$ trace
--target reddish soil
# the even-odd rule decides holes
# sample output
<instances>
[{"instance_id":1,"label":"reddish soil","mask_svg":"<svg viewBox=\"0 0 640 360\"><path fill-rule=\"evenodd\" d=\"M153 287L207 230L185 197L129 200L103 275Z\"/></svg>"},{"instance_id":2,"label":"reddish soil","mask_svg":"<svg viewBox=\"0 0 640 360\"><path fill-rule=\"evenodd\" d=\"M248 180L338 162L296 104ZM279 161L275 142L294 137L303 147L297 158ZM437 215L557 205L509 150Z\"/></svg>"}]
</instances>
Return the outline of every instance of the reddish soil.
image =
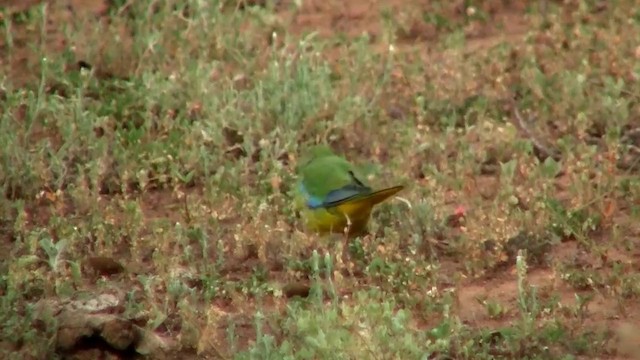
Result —
<instances>
[{"instance_id":1,"label":"reddish soil","mask_svg":"<svg viewBox=\"0 0 640 360\"><path fill-rule=\"evenodd\" d=\"M433 45L441 35L437 29L409 16L413 11L429 8L429 1L371 0L354 2L338 0L312 0L304 2L304 7L294 15L287 4L279 5L281 17L285 22L291 22L290 31L300 34L316 30L321 37L340 32L352 37L368 33L374 45L383 46L384 28L379 14L384 10L397 14L407 12L408 23L404 31L398 35L400 39L400 51L417 49L429 61L446 61L447 54L437 51ZM486 307L477 300L490 297L510 309L516 309L517 294L515 269L511 267L480 280L465 280L457 286L458 300L458 311L463 321L478 327L496 327L511 321L519 315L512 310L497 319L488 318ZM502 5L504 1L488 1L484 4L488 13L493 15L493 20L486 23L472 22L464 28L469 40L465 51L473 52L505 40L516 42L522 39L527 29L527 21L524 11L525 1L510 5ZM66 47L66 42L59 30L59 23L73 16L97 19L105 15L109 5L107 0L50 1L47 49L54 55ZM0 39L0 69L6 73L16 86L34 85L37 78L38 60L28 46L29 40L33 35L25 26L16 25L15 50L9 57L4 45ZM621 319L620 310L625 304L614 303L603 296L597 296L588 308L588 322L607 328L613 328L627 322L640 323L640 308L636 306L625 307L626 318ZM167 219L171 221L185 221L184 202L168 191L153 191L142 196L142 209L146 220ZM554 291L560 294L562 304L568 306L575 304L574 290L560 280L550 269L533 269L529 272L529 282L540 287L542 294ZM250 313L255 304L230 300L211 305L211 313L238 314L236 332L245 342L254 337L253 325L250 318L242 319L243 314ZM38 0L1 0L0 8L7 6L9 15L21 12L37 4ZM32 223L46 224L50 214L33 205L30 215ZM207 328L203 332L212 334L212 344L202 344L206 349L221 346L214 339L224 337L224 326L213 329ZM575 243L567 243L555 251L555 258L572 255L576 252ZM448 8L450 21L461 21L464 15L460 5L453 5ZM235 271L242 272L251 271L245 259L240 259ZM283 303L272 303L275 312L283 308ZM2 242L0 249L10 248L10 243ZM628 261L635 260L626 255L618 255ZM246 275L239 273L231 277L240 278ZM176 354L176 358L184 358L185 354ZM124 250L113 253L128 253ZM210 352L215 359L215 351Z\"/></svg>"}]
</instances>

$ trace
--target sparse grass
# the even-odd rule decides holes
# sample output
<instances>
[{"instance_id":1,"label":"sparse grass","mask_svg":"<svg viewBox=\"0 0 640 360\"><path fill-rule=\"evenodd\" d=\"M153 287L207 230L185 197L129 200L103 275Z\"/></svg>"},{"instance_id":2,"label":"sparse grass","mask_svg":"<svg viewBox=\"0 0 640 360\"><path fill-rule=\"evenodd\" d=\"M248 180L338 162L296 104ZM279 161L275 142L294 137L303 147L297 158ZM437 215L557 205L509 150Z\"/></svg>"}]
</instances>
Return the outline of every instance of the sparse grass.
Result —
<instances>
[{"instance_id":1,"label":"sparse grass","mask_svg":"<svg viewBox=\"0 0 640 360\"><path fill-rule=\"evenodd\" d=\"M58 318L39 310L38 301L86 298L106 293L118 295L120 316L175 342L171 351L177 358L300 359L525 359L624 358L626 337L615 332L620 326L640 327L640 272L635 264L640 254L640 42L640 15L634 2L542 1L526 6L506 1L465 1L464 10L448 2L415 3L385 2L384 6L339 20L343 5L286 2L244 7L228 1L115 1L100 14L49 3L2 14L0 114L0 350L5 358L53 358L56 353ZM306 146L325 141L362 167L375 185L407 184L403 199L381 205L373 217L370 234L347 244L348 258L342 258L342 240L304 233L290 204L296 161ZM74 352L82 358L96 356L85 349ZM463 205L464 217L452 215Z\"/></svg>"}]
</instances>

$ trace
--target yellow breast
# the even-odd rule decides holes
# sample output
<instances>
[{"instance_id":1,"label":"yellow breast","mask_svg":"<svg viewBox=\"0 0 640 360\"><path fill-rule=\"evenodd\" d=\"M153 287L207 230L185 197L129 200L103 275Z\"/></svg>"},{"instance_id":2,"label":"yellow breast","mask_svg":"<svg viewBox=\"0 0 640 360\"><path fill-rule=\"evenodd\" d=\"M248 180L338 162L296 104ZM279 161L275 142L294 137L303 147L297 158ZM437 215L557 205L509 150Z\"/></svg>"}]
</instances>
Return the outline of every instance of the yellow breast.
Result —
<instances>
[{"instance_id":1,"label":"yellow breast","mask_svg":"<svg viewBox=\"0 0 640 360\"><path fill-rule=\"evenodd\" d=\"M372 206L362 206L362 203L351 203L347 202L329 210L324 208L314 209L307 208L303 210L303 216L306 222L306 226L309 230L324 233L332 232L335 233L342 233L346 232L350 235L361 234L366 228L372 210Z\"/></svg>"}]
</instances>

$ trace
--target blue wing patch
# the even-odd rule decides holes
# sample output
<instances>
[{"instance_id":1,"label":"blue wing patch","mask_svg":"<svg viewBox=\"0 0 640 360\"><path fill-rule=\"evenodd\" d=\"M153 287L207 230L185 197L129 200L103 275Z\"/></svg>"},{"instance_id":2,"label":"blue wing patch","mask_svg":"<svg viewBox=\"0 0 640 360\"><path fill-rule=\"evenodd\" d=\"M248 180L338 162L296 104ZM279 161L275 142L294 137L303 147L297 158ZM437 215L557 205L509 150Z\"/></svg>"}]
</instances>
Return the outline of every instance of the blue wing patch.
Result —
<instances>
[{"instance_id":1,"label":"blue wing patch","mask_svg":"<svg viewBox=\"0 0 640 360\"><path fill-rule=\"evenodd\" d=\"M334 190L329 193L326 197L323 203L324 206L328 207L332 206L359 195L366 194L372 190L369 188L354 184L351 184L339 189Z\"/></svg>"},{"instance_id":2,"label":"blue wing patch","mask_svg":"<svg viewBox=\"0 0 640 360\"><path fill-rule=\"evenodd\" d=\"M358 184L351 184L332 191L328 193L324 200L313 196L307 191L303 183L301 181L298 186L300 191L306 200L307 207L314 209L325 207L331 207L356 196L371 192L370 188L366 186L362 186Z\"/></svg>"},{"instance_id":3,"label":"blue wing patch","mask_svg":"<svg viewBox=\"0 0 640 360\"><path fill-rule=\"evenodd\" d=\"M323 201L317 197L311 196L302 182L299 183L299 188L300 192L304 195L304 197L306 200L306 204L309 208L314 209L319 208L323 206Z\"/></svg>"}]
</instances>

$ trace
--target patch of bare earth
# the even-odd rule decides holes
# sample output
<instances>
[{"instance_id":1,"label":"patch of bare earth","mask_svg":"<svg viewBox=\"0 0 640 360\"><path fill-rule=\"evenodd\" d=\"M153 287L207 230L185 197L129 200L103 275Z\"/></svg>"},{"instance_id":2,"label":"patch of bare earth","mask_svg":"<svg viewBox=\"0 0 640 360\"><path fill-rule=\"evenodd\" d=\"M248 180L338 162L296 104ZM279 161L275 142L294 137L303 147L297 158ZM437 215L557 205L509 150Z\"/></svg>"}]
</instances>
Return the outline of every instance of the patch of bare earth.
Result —
<instances>
[{"instance_id":1,"label":"patch of bare earth","mask_svg":"<svg viewBox=\"0 0 640 360\"><path fill-rule=\"evenodd\" d=\"M374 46L382 50L389 46L384 41L384 27L380 14L385 11L396 13L428 9L429 1L378 0L353 2L333 0L327 1L312 0L303 2L303 7L295 12L282 5L280 15L290 26L289 31L299 34L316 30L322 37L342 33L350 37L368 34ZM75 352L78 359L99 358L99 351L94 350L109 347L109 352L147 350L150 342L157 348L170 347L171 339L165 341L164 334L146 334L134 323L122 320L119 316L118 299L114 294L114 303L104 308L70 312L54 302L50 311L67 312L59 338L65 351ZM514 320L518 293L515 268L506 266L502 271L483 278L464 281L457 288L458 314L465 323L478 327L498 327ZM220 322L209 322L200 329L203 340L195 346L213 358L224 352L225 329L229 322L235 322L239 345L245 345L255 338L251 316L256 308L255 302L244 299L223 299L210 304L198 304L210 319L220 319ZM525 2L507 5L500 1L487 2L487 11L493 18L488 23L470 22L464 29L468 39L464 52L471 53L491 47L502 41L518 42L523 38L528 25L524 11ZM0 42L0 66L15 86L32 85L37 81L38 56L29 45L39 34L18 24L15 29L14 44L10 52L6 43ZM108 8L108 2L103 0L49 2L46 51L56 55L69 44L59 30L61 24L71 17L85 17L99 22ZM596 328L612 329L623 328L628 324L640 327L640 308L637 303L620 304L604 293L595 297L588 307L586 323ZM398 35L400 52L417 50L425 60L432 62L446 62L451 57L459 56L437 50L434 45L441 35L437 29L411 17ZM185 221L184 201L170 191L153 191L140 196L145 222L164 218L173 221ZM561 304L568 307L575 306L575 291L567 285L550 268L532 268L527 279L530 284L539 287L541 294L559 293ZM232 279L249 278L252 270L245 257L227 265L226 276ZM3 1L0 5L9 9L4 16L13 16L39 4L39 1ZM118 259L125 270L133 268L144 272L144 259L134 259L129 256L127 248L113 251L124 256ZM481 300L491 299L511 310L499 318L490 318ZM37 206L32 206L30 216L34 223L46 224L52 213ZM576 251L575 242L561 245L554 251L556 260L571 256ZM120 272L119 267L106 260L93 260L96 271ZM277 313L283 308L286 300L268 299L266 306ZM449 17L454 20L465 16L465 9L451 5ZM197 358L196 353L168 352L165 358ZM118 283L123 289L132 286L130 277L119 277ZM357 288L362 279L354 278L343 289ZM0 249L10 249L12 240L3 237ZM275 273L273 281L286 283L289 279ZM92 343L80 338L92 338L99 347L91 348ZM628 260L624 254L625 260L637 262L638 256ZM104 202L116 201L105 197Z\"/></svg>"}]
</instances>

